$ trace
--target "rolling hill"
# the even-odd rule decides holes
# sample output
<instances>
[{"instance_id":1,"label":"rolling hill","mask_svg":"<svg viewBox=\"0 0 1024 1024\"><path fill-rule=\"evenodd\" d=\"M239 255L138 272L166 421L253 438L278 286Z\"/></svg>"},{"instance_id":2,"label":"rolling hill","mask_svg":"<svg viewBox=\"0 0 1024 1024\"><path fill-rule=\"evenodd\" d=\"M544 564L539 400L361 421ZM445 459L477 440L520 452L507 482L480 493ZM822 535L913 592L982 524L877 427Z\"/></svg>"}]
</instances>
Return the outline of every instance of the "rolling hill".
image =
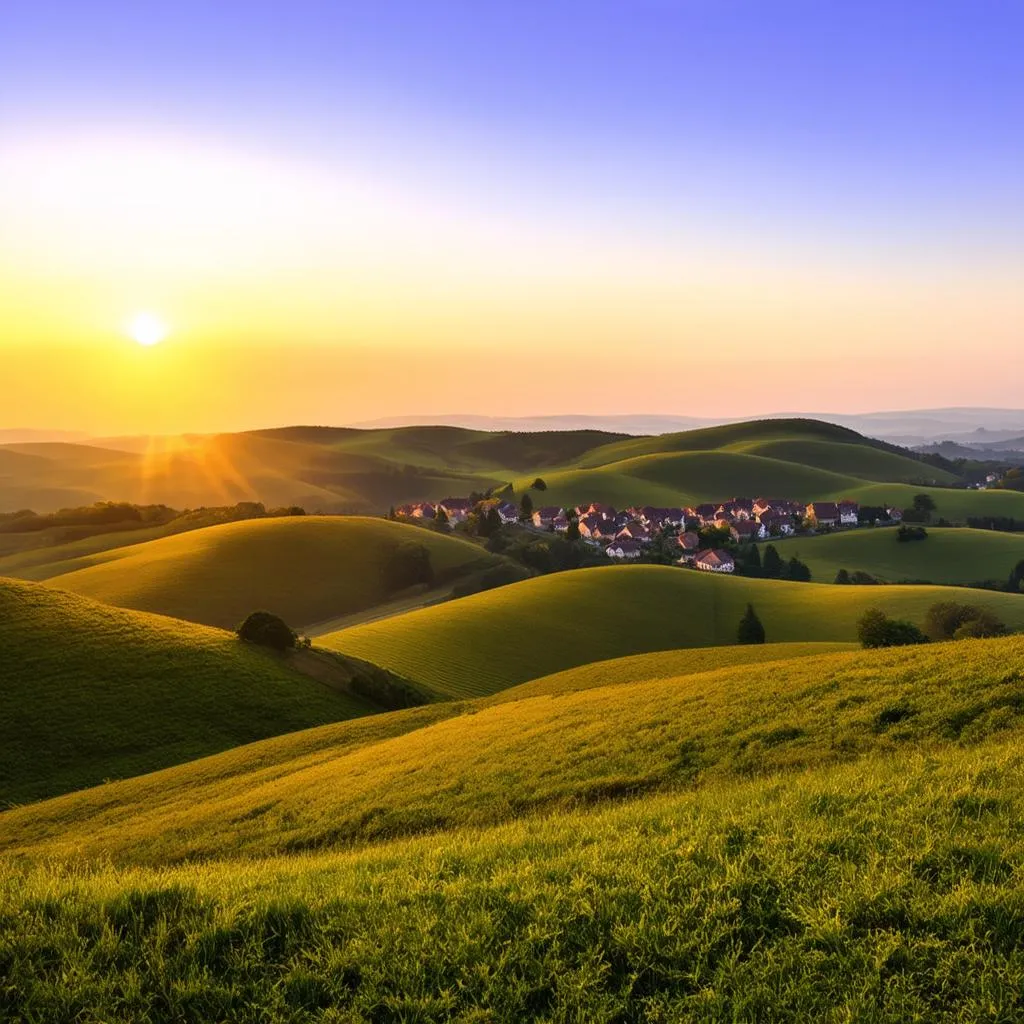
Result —
<instances>
[{"instance_id":1,"label":"rolling hill","mask_svg":"<svg viewBox=\"0 0 1024 1024\"><path fill-rule=\"evenodd\" d=\"M0 721L0 803L31 800L179 763L254 740L364 714L376 709L358 699L332 690L292 668L286 659L239 642L232 634L161 617L116 609L36 584L0 579L0 641L4 703Z\"/></svg>"},{"instance_id":2,"label":"rolling hill","mask_svg":"<svg viewBox=\"0 0 1024 1024\"><path fill-rule=\"evenodd\" d=\"M498 559L471 542L409 525L372 518L298 516L229 523L84 556L75 564L84 566L48 579L50 585L125 608L155 612L223 628L233 628L251 611L262 608L282 616L295 629L365 609L387 600L393 593L384 574L385 565L402 543L412 542L428 549L437 583L451 582L472 571L498 563Z\"/></svg>"},{"instance_id":3,"label":"rolling hill","mask_svg":"<svg viewBox=\"0 0 1024 1024\"><path fill-rule=\"evenodd\" d=\"M897 616L920 622L930 604L951 598L949 590L937 586L849 587L715 576L708 573L658 566L612 566L543 576L456 601L329 634L317 640L321 645L382 665L448 696L479 696L580 664L644 652L735 643L737 624L748 602L754 603L770 642L854 641L857 620L867 608L878 606ZM1024 627L1024 602L1014 595L982 591L957 591L956 597L990 608L1014 629Z\"/></svg>"},{"instance_id":4,"label":"rolling hill","mask_svg":"<svg viewBox=\"0 0 1024 1024\"><path fill-rule=\"evenodd\" d=\"M528 814L724 779L812 768L910 750L979 743L994 735L1020 738L1024 703L1021 672L1008 669L1024 657L1024 637L868 652L856 651L732 666L674 677L539 695L496 704L473 703L436 710L432 708L300 734L4 814L0 848L34 856L108 856L122 862L165 863L187 858L260 856L385 840L402 835L497 823Z\"/></svg>"},{"instance_id":5,"label":"rolling hill","mask_svg":"<svg viewBox=\"0 0 1024 1024\"><path fill-rule=\"evenodd\" d=\"M1005 582L1014 566L1024 558L1024 535L962 528L946 529L929 527L927 539L922 542L898 543L894 529L866 529L809 537L794 538L777 544L778 550L786 557L795 553L810 566L815 580L823 582L831 581L839 569L862 570L886 582L909 580L925 580L938 584L970 584L991 580Z\"/></svg>"}]
</instances>

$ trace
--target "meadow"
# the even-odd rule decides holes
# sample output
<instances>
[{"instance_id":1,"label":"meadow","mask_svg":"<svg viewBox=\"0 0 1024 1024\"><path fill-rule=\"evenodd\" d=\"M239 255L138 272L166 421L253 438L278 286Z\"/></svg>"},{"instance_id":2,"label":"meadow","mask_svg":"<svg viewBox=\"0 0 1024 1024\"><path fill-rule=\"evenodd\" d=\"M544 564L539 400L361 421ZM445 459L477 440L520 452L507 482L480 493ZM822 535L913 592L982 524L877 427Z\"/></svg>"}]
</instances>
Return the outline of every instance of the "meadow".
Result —
<instances>
[{"instance_id":1,"label":"meadow","mask_svg":"<svg viewBox=\"0 0 1024 1024\"><path fill-rule=\"evenodd\" d=\"M1008 1024L1024 1014L1024 892L1021 887L1024 772L1017 742L992 741L968 749L903 750L886 757L777 777L733 779L617 805L525 817L495 828L465 829L348 852L150 868L10 860L0 861L0 948L4 971L0 1009L24 1020L183 1021L300 1022L733 1021L959 1020Z\"/></svg>"},{"instance_id":2,"label":"meadow","mask_svg":"<svg viewBox=\"0 0 1024 1024\"><path fill-rule=\"evenodd\" d=\"M365 714L376 709L354 696L332 690L298 671L283 657L238 641L232 634L163 617L120 610L36 584L0 579L0 648L2 652L3 712L0 716L0 805L32 800L176 764L259 739Z\"/></svg>"},{"instance_id":3,"label":"meadow","mask_svg":"<svg viewBox=\"0 0 1024 1024\"><path fill-rule=\"evenodd\" d=\"M747 603L753 603L764 625L769 643L811 641L854 642L857 620L868 608L879 607L896 616L920 623L931 604L950 598L949 589L927 586L885 587L848 587L723 576L672 567L650 566L609 566L542 576L452 602L328 634L317 639L322 646L366 659L411 678L442 696L481 696L561 670L623 655L680 648L735 644L738 623ZM973 590L956 592L958 598L988 608L1012 628L1024 628L1024 603L1017 595Z\"/></svg>"},{"instance_id":4,"label":"meadow","mask_svg":"<svg viewBox=\"0 0 1024 1024\"><path fill-rule=\"evenodd\" d=\"M895 583L908 580L960 585L992 581L1005 584L1012 570L1024 557L1024 535L963 528L948 529L927 527L927 538L924 542L898 543L895 529L867 529L791 539L777 545L779 551L786 557L795 554L810 567L815 581L831 582L840 569L865 571L884 582Z\"/></svg>"},{"instance_id":5,"label":"meadow","mask_svg":"<svg viewBox=\"0 0 1024 1024\"><path fill-rule=\"evenodd\" d=\"M389 560L405 542L419 545L427 549L437 581L451 584L471 572L497 564L500 560L467 540L398 522L360 517L296 516L229 523L79 557L74 569L48 578L49 585L121 607L154 612L222 628L233 628L252 611L263 608L282 616L294 629L366 609L394 596L385 571Z\"/></svg>"},{"instance_id":6,"label":"meadow","mask_svg":"<svg viewBox=\"0 0 1024 1024\"><path fill-rule=\"evenodd\" d=\"M855 651L733 666L678 676L492 702L446 705L331 727L293 751L287 737L200 761L8 812L3 819L0 850L38 857L83 856L152 864L192 859L264 856L383 841L412 834L499 823L519 817L729 778L806 770L852 760L870 760L912 749L960 748L1020 732L1024 707L1024 637L865 652Z\"/></svg>"}]
</instances>

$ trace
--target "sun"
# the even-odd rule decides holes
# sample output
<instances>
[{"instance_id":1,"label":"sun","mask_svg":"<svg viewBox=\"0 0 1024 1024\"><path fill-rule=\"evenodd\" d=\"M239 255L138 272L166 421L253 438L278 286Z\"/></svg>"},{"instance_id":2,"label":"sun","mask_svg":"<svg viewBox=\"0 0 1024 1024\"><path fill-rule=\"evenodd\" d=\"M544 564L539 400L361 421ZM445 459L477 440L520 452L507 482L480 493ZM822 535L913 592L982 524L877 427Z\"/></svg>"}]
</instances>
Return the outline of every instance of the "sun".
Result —
<instances>
[{"instance_id":1,"label":"sun","mask_svg":"<svg viewBox=\"0 0 1024 1024\"><path fill-rule=\"evenodd\" d=\"M137 313L129 322L127 326L127 334L140 345L150 347L158 344L166 338L169 332L169 327L163 320L151 313Z\"/></svg>"}]
</instances>

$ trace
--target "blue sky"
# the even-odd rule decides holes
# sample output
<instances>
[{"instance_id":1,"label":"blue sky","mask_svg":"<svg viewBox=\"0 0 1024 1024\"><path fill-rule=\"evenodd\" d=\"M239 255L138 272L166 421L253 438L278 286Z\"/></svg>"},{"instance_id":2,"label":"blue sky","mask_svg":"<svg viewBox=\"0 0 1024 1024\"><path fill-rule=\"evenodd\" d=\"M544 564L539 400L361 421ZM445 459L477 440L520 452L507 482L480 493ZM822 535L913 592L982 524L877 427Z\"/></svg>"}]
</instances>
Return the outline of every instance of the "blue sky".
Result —
<instances>
[{"instance_id":1,"label":"blue sky","mask_svg":"<svg viewBox=\"0 0 1024 1024\"><path fill-rule=\"evenodd\" d=\"M644 250L637 267L656 261L735 263L740 283L777 264L811 287L815 267L830 281L872 279L866 303L887 309L883 282L940 292L961 311L974 304L1020 312L1005 296L1007 283L1024 270L1024 5L1018 2L858 3L680 0L635 0L629 3L471 3L181 2L165 4L16 1L5 5L0 43L0 157L20 140L111 133L283 158L323 174L381 182L471 222L534 223L530 245L542 249L571 237L579 247L618 253L628 277L630 252ZM977 339L1008 355L1019 326L981 324ZM660 339L693 342L685 326L667 322ZM589 332L563 326L565 346L581 345ZM952 380L938 377L943 403L955 398ZM926 323L912 341L923 353L929 343ZM776 346L786 325L779 322L764 335ZM999 290L989 302L980 290L988 276ZM746 284L722 302L744 303ZM768 278L751 289L778 289ZM882 344L876 327L867 344Z\"/></svg>"}]
</instances>

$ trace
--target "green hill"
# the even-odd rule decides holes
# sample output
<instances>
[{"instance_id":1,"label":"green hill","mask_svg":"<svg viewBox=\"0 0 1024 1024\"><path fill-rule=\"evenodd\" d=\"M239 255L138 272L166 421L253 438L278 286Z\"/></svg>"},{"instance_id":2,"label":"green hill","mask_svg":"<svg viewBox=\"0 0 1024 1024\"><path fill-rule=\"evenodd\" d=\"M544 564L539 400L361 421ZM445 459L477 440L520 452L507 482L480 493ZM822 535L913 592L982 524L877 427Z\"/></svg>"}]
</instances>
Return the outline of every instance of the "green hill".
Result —
<instances>
[{"instance_id":1,"label":"green hill","mask_svg":"<svg viewBox=\"0 0 1024 1024\"><path fill-rule=\"evenodd\" d=\"M427 547L437 582L451 582L472 571L498 561L472 542L401 523L369 518L299 516L228 523L82 557L87 567L49 578L50 585L121 607L154 612L225 628L235 627L248 613L261 607L279 614L295 629L366 609L387 600L394 593L383 570L402 543L410 542Z\"/></svg>"},{"instance_id":2,"label":"green hill","mask_svg":"<svg viewBox=\"0 0 1024 1024\"><path fill-rule=\"evenodd\" d=\"M156 616L118 610L38 585L0 579L0 645L4 700L0 723L0 803L37 799L119 777L136 775L270 736L367 713L371 708L360 700L332 690L291 668L287 660L238 641L233 635Z\"/></svg>"},{"instance_id":3,"label":"green hill","mask_svg":"<svg viewBox=\"0 0 1024 1024\"><path fill-rule=\"evenodd\" d=\"M856 639L856 621L868 607L878 606L897 616L920 622L930 604L951 598L948 590L937 586L847 587L728 577L669 567L647 566L611 566L540 577L452 602L333 633L317 640L322 645L380 664L449 696L478 696L585 663L644 652L734 643L739 620L748 602L754 603L770 642L849 641ZM1024 628L1024 602L1014 595L980 591L959 592L955 596L988 607L1013 628Z\"/></svg>"},{"instance_id":4,"label":"green hill","mask_svg":"<svg viewBox=\"0 0 1024 1024\"><path fill-rule=\"evenodd\" d=\"M405 834L500 822L529 813L732 777L814 767L917 748L978 742L997 733L1020 735L1024 700L1020 672L1007 668L1024 658L1024 637L952 643L911 650L857 651L731 667L681 676L536 696L492 705L470 704L440 721L432 709L396 716L399 724L356 723L332 728L333 743L294 737L305 746L289 764L291 737L243 750L4 814L2 848L37 856L100 855L122 860L165 862L187 857L262 855L381 840Z\"/></svg>"},{"instance_id":5,"label":"green hill","mask_svg":"<svg viewBox=\"0 0 1024 1024\"><path fill-rule=\"evenodd\" d=\"M939 584L969 584L992 580L1005 582L1014 566L1024 558L1024 535L961 528L946 529L929 527L927 539L923 542L899 543L894 529L869 529L790 539L776 546L785 557L795 553L810 566L815 580L824 582L833 580L839 569L862 570L886 582L898 582L904 580L926 580Z\"/></svg>"},{"instance_id":6,"label":"green hill","mask_svg":"<svg viewBox=\"0 0 1024 1024\"><path fill-rule=\"evenodd\" d=\"M814 657L856 649L856 644L811 642L680 649L633 655L585 664L499 691L491 697L482 699L486 705L545 695L553 695L600 687L695 674L730 667L756 666L765 663L804 657Z\"/></svg>"}]
</instances>

